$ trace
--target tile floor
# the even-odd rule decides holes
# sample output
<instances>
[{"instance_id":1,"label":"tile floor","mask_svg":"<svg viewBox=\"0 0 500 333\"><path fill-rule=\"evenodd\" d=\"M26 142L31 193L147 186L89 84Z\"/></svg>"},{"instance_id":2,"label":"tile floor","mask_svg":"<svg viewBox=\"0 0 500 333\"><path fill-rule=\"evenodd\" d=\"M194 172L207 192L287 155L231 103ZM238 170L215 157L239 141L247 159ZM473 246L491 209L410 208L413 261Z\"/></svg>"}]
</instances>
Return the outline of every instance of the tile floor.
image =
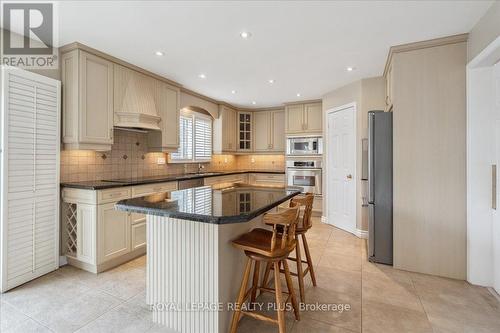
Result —
<instances>
[{"instance_id":1,"label":"tile floor","mask_svg":"<svg viewBox=\"0 0 500 333\"><path fill-rule=\"evenodd\" d=\"M500 303L487 289L470 285L465 282L400 271L387 266L369 263L366 259L366 242L338 229L322 224L315 220L315 225L307 234L316 268L318 287L313 287L307 280L306 301L311 304L318 303L350 304L351 309L347 311L302 311L300 322L294 322L292 314L287 314L287 332L303 332L399 332L460 332L469 333L500 332ZM8 292L0 296L0 332L165 332L151 321L151 315L145 303L145 256L104 273L95 275L68 266ZM244 317L240 323L239 332L278 332L275 326ZM271 300L273 296L264 294L258 298L263 301Z\"/></svg>"}]
</instances>

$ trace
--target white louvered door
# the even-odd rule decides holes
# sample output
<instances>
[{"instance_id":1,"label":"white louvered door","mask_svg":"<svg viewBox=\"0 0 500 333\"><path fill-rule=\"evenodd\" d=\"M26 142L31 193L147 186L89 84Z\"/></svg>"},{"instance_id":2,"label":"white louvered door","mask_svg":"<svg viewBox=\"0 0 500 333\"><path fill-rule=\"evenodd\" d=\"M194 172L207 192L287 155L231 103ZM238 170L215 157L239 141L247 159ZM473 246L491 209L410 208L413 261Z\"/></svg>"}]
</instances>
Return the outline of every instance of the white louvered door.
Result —
<instances>
[{"instance_id":1,"label":"white louvered door","mask_svg":"<svg viewBox=\"0 0 500 333\"><path fill-rule=\"evenodd\" d=\"M60 82L37 74L14 68L2 67L2 127L1 144L2 148L1 163L1 230L2 234L1 259L1 290L5 291L58 268L59 246L59 180Z\"/></svg>"}]
</instances>

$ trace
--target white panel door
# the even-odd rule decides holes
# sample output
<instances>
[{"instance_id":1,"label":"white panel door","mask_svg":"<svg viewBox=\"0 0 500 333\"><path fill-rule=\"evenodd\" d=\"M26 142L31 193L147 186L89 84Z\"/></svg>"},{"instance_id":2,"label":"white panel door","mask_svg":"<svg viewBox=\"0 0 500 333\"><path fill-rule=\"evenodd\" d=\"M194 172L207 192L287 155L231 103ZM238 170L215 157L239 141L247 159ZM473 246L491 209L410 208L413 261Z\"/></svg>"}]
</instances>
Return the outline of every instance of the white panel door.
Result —
<instances>
[{"instance_id":1,"label":"white panel door","mask_svg":"<svg viewBox=\"0 0 500 333\"><path fill-rule=\"evenodd\" d=\"M1 256L2 281L1 286L2 292L58 268L59 236L59 141L60 85L58 81L19 69L2 67L2 116L1 195L2 199L1 226L2 241Z\"/></svg>"},{"instance_id":2,"label":"white panel door","mask_svg":"<svg viewBox=\"0 0 500 333\"><path fill-rule=\"evenodd\" d=\"M496 63L493 70L494 78L493 82L494 86L494 100L496 131L496 154L497 176L497 185L496 189L497 193L497 210L500 209L499 201L500 195L499 191L500 189L500 183L498 180L500 161L500 63ZM500 294L500 215L497 211L494 215L492 228L493 242L493 269L494 279L493 284L495 290Z\"/></svg>"},{"instance_id":3,"label":"white panel door","mask_svg":"<svg viewBox=\"0 0 500 333\"><path fill-rule=\"evenodd\" d=\"M355 107L351 107L328 113L327 120L328 124L327 151L327 193L325 198L327 201L328 219L328 223L347 231L352 232L356 231L356 210L355 159L356 155L355 140Z\"/></svg>"}]
</instances>

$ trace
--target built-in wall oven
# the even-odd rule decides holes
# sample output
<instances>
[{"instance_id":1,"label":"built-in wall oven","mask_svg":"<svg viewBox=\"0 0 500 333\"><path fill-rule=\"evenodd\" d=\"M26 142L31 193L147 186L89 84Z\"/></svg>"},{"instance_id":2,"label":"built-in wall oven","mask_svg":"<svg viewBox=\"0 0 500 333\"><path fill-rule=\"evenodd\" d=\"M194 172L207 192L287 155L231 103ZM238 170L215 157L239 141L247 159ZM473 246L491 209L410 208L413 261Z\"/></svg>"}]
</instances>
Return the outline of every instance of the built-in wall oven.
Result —
<instances>
[{"instance_id":1,"label":"built-in wall oven","mask_svg":"<svg viewBox=\"0 0 500 333\"><path fill-rule=\"evenodd\" d=\"M321 155L323 152L323 142L322 137L287 137L287 155L290 156L318 155Z\"/></svg>"},{"instance_id":2,"label":"built-in wall oven","mask_svg":"<svg viewBox=\"0 0 500 333\"><path fill-rule=\"evenodd\" d=\"M322 175L321 160L286 160L287 171L286 169L287 177L287 186L299 186L303 188L305 192L311 192L317 195L322 195Z\"/></svg>"}]
</instances>

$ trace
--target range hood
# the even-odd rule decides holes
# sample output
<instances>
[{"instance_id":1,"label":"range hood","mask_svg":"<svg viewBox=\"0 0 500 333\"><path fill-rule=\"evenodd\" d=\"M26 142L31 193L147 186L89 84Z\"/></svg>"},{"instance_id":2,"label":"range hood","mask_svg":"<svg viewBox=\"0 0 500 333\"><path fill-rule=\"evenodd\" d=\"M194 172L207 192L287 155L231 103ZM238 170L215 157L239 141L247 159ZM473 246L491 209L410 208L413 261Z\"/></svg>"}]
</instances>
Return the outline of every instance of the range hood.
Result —
<instances>
[{"instance_id":1,"label":"range hood","mask_svg":"<svg viewBox=\"0 0 500 333\"><path fill-rule=\"evenodd\" d=\"M121 66L116 66L114 72L115 76L114 101L114 126L123 129L161 130L159 126L161 119L158 115L154 96L155 90L154 82L140 73L131 70Z\"/></svg>"}]
</instances>

